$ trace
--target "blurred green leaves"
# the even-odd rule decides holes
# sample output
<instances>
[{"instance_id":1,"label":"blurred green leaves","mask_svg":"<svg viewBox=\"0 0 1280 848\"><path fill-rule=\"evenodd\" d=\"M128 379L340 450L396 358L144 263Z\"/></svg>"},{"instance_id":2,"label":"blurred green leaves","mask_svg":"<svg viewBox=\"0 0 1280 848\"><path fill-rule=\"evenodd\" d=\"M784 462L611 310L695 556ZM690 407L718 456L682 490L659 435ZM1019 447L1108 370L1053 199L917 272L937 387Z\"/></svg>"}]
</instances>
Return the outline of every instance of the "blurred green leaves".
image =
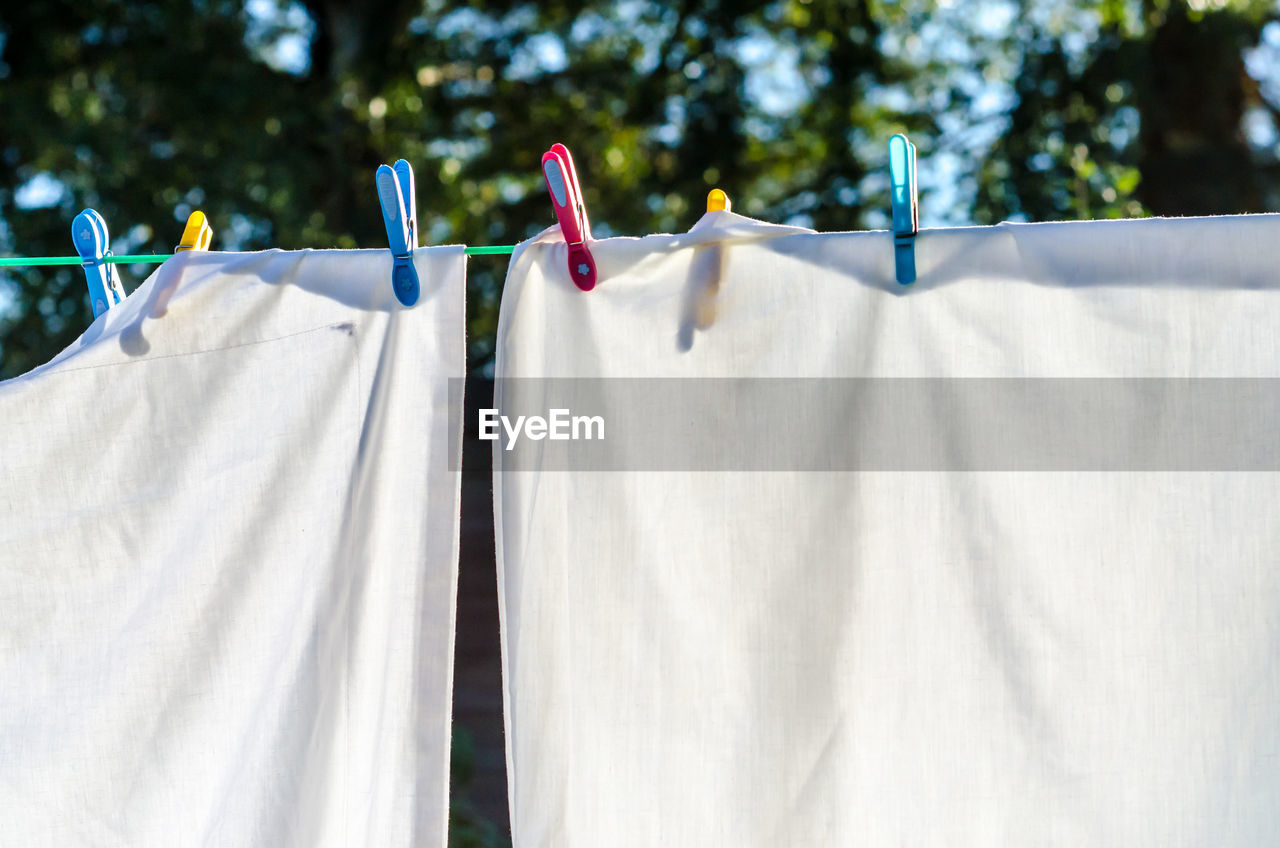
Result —
<instances>
[{"instance_id":1,"label":"blurred green leaves","mask_svg":"<svg viewBox=\"0 0 1280 848\"><path fill-rule=\"evenodd\" d=\"M472 735L463 727L454 722L452 732L450 766L450 816L448 832L448 845L452 848L507 848L510 843L505 837L505 830L481 816L469 796L469 790L474 778L476 751Z\"/></svg>"},{"instance_id":2,"label":"blurred green leaves","mask_svg":"<svg viewBox=\"0 0 1280 848\"><path fill-rule=\"evenodd\" d=\"M67 254L69 221L86 204L104 213L119 250L169 252L190 209L203 208L216 230L215 248L381 247L385 243L371 179L377 163L403 157L415 165L424 242L485 244L517 242L553 223L537 164L543 150L560 140L574 151L597 236L685 230L699 217L707 190L719 184L745 214L834 230L886 225L885 142L893 132L908 131L921 149L922 218L928 224L1264 210L1280 205L1274 142L1280 81L1280 25L1273 3L1229 0L918 0L900 3L775 0L531 4L506 1L450 5L434 0L157 0L148 4L85 0L74 4L8 4L0 24L0 253ZM81 333L91 320L79 269L8 269L0 277L0 376L12 376L45 361ZM477 257L469 265L468 339L473 367L490 363L504 261Z\"/></svg>"}]
</instances>

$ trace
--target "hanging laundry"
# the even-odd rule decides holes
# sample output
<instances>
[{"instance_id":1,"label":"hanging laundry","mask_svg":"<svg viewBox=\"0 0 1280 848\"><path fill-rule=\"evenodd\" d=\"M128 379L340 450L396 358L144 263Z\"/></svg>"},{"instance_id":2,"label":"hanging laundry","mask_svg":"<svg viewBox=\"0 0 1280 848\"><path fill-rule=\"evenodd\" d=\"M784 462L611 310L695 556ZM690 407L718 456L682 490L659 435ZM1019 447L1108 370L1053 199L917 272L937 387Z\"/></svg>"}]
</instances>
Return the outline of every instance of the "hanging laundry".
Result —
<instances>
[{"instance_id":1,"label":"hanging laundry","mask_svg":"<svg viewBox=\"0 0 1280 848\"><path fill-rule=\"evenodd\" d=\"M592 241L600 285L581 292L565 271L567 249L554 229L517 249L506 282L497 344L497 415L525 423L518 441L495 435L494 458L510 798L515 848L666 846L1038 845L1255 845L1280 843L1280 454L1274 414L1280 407L1280 283L1275 271L1280 216L1025 225L922 231L914 241L916 282L899 286L891 233L811 233L716 212L687 234ZM574 436L572 421L599 419L604 438Z\"/></svg>"},{"instance_id":2,"label":"hanging laundry","mask_svg":"<svg viewBox=\"0 0 1280 848\"><path fill-rule=\"evenodd\" d=\"M401 308L388 285L393 260L386 250L177 254L49 363L0 387L0 842L33 846L113 845L444 846L446 842L452 662L459 498L458 446L450 435L449 382L464 376L464 249L422 248L413 253L424 296L414 309Z\"/></svg>"}]
</instances>

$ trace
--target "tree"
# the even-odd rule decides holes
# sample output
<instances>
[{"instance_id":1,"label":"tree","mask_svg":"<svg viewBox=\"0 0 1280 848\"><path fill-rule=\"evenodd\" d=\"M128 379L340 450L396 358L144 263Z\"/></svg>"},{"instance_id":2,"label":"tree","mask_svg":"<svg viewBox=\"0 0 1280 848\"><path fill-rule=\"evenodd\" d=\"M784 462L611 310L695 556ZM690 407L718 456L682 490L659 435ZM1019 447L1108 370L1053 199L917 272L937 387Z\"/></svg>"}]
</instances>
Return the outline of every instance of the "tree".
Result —
<instances>
[{"instance_id":1,"label":"tree","mask_svg":"<svg viewBox=\"0 0 1280 848\"><path fill-rule=\"evenodd\" d=\"M685 230L697 218L707 189L720 184L747 215L838 230L886 225L886 140L906 130L920 147L924 221L1025 220L1259 211L1280 206L1275 145L1280 79L1258 80L1254 64L1276 75L1280 13L1266 0L920 0L905 3L775 0L549 4L498 2L446 7L442 0L208 0L137 3L87 0L73 5L9 4L0 20L0 252L30 255L67 254L70 219L86 204L96 207L112 227L118 251L168 253L190 208L204 208L216 230L216 249L384 246L372 179L377 163L406 157L417 169L422 230L427 243L511 244L554 223L541 183L538 157L554 140L574 150L597 236ZM0 271L0 376L12 376L48 360L91 321L80 269L25 268ZM504 263L476 257L468 268L471 367L489 367ZM1245 60L1262 43L1273 45L1270 64ZM127 286L136 283L145 268L126 269ZM53 199L32 205L36 186Z\"/></svg>"},{"instance_id":2,"label":"tree","mask_svg":"<svg viewBox=\"0 0 1280 848\"><path fill-rule=\"evenodd\" d=\"M1008 115L1008 127L980 171L982 187L974 214L982 222L1013 216L1031 220L1155 215L1204 215L1257 212L1278 208L1280 183L1274 139L1278 107L1264 97L1259 83L1247 72L1245 55L1259 44L1265 28L1280 18L1273 3L1143 0L1139 3L1080 4L1070 30L1059 20L1026 17L1006 48L1017 57L1016 100ZM1244 130L1250 114L1271 125L1259 141L1250 141ZM1067 37L1082 30L1096 34L1085 44L1068 45Z\"/></svg>"},{"instance_id":3,"label":"tree","mask_svg":"<svg viewBox=\"0 0 1280 848\"><path fill-rule=\"evenodd\" d=\"M118 252L169 252L191 207L206 210L221 249L381 246L384 242L371 179L377 163L406 157L418 170L421 227L429 242L510 243L552 224L537 160L552 141L564 141L575 151L597 234L684 230L696 219L707 189L721 182L750 214L855 228L870 200L858 188L863 175L878 165L845 143L853 129L882 143L894 129L927 125L918 115L862 108L869 91L896 71L874 48L878 34L871 4L685 2L672 9L658 4L488 4L446 9L442 3L309 1L244 4L86 0L73 6L18 5L4 13L0 103L5 119L0 135L0 248L25 255L67 254L70 218L84 205L97 207L112 227ZM0 373L10 377L46 360L80 334L91 318L78 268L6 270L8 308L0 326ZM748 91L752 53L776 42L802 50L805 72L790 112L754 103ZM482 368L490 359L503 264L476 259L471 265L469 305L472 364ZM19 188L37 179L59 189L47 208L18 208ZM281 62L281 45L301 45L300 62Z\"/></svg>"}]
</instances>

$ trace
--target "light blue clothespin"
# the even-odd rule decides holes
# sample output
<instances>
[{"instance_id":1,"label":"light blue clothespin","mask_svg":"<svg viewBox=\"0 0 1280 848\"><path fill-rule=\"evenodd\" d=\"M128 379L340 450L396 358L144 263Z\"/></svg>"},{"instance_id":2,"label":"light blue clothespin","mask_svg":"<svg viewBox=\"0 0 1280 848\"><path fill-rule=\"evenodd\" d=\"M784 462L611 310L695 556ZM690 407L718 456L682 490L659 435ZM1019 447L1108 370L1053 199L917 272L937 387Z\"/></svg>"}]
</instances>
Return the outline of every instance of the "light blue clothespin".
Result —
<instances>
[{"instance_id":1,"label":"light blue clothespin","mask_svg":"<svg viewBox=\"0 0 1280 848\"><path fill-rule=\"evenodd\" d=\"M92 310L95 318L126 298L115 265L106 263L105 258L112 255L109 245L109 234L104 220L94 209L86 208L73 219L72 236L77 252L81 259L89 290Z\"/></svg>"},{"instance_id":2,"label":"light blue clothespin","mask_svg":"<svg viewBox=\"0 0 1280 848\"><path fill-rule=\"evenodd\" d=\"M916 147L902 134L895 134L889 141L892 228L894 240L896 278L898 283L904 285L912 283L916 280L916 267L914 253L914 241L918 231L918 209L916 163Z\"/></svg>"},{"instance_id":3,"label":"light blue clothespin","mask_svg":"<svg viewBox=\"0 0 1280 848\"><path fill-rule=\"evenodd\" d=\"M412 253L417 243L416 195L412 168L406 160L400 159L392 166L380 165L377 170L375 180L390 249L394 258L392 277L393 293L404 306L412 306L417 302L420 292L419 278L413 263Z\"/></svg>"}]
</instances>

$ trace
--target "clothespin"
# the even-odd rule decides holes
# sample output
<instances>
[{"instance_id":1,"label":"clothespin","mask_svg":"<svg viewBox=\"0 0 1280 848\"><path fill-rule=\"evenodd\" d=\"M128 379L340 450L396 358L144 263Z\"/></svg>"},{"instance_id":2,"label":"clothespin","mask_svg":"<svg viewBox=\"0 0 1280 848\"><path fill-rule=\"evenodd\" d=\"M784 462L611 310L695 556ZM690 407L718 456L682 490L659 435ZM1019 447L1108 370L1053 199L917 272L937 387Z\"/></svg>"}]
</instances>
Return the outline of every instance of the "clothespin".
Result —
<instances>
[{"instance_id":1,"label":"clothespin","mask_svg":"<svg viewBox=\"0 0 1280 848\"><path fill-rule=\"evenodd\" d=\"M393 258L392 282L393 292L401 304L412 307L420 296L420 281L411 255L417 244L416 192L412 166L402 158L392 166L383 164L378 167L375 177L376 186L389 245Z\"/></svg>"},{"instance_id":2,"label":"clothespin","mask_svg":"<svg viewBox=\"0 0 1280 848\"><path fill-rule=\"evenodd\" d=\"M568 246L568 268L570 277L580 290L589 291L594 288L597 282L596 266L587 244L591 237L589 221L581 196L581 190L571 154L563 144L556 143L544 154L541 161L544 175L562 233Z\"/></svg>"},{"instance_id":3,"label":"clothespin","mask_svg":"<svg viewBox=\"0 0 1280 848\"><path fill-rule=\"evenodd\" d=\"M207 251L211 243L213 232L204 213L199 210L194 210L188 217L180 242L175 248L175 252L194 251Z\"/></svg>"},{"instance_id":4,"label":"clothespin","mask_svg":"<svg viewBox=\"0 0 1280 848\"><path fill-rule=\"evenodd\" d=\"M902 134L895 134L889 141L892 228L894 240L896 278L898 283L904 285L912 283L916 280L916 268L914 252L914 241L918 231L918 208L916 166L916 147Z\"/></svg>"},{"instance_id":5,"label":"clothespin","mask_svg":"<svg viewBox=\"0 0 1280 848\"><path fill-rule=\"evenodd\" d=\"M116 267L104 261L108 257L112 256L107 228L104 220L94 209L86 208L73 219L72 236L77 252L81 259L90 295L92 310L95 318L126 298Z\"/></svg>"},{"instance_id":6,"label":"clothespin","mask_svg":"<svg viewBox=\"0 0 1280 848\"><path fill-rule=\"evenodd\" d=\"M721 211L731 211L731 202L726 193L718 187L710 191L707 197L706 208L706 212Z\"/></svg>"}]
</instances>

